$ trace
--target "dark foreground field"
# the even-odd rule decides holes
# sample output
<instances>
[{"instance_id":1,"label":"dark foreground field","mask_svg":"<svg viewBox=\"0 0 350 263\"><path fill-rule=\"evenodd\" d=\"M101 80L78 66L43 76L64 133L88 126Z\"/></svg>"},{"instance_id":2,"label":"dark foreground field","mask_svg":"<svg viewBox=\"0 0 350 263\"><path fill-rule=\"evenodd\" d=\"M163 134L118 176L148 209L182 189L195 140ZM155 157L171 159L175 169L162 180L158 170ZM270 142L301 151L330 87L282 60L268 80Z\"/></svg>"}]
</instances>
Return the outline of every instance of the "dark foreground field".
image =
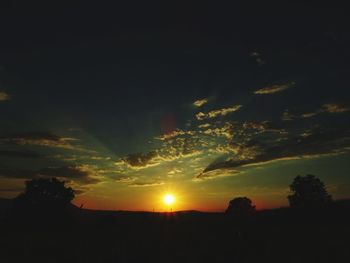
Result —
<instances>
[{"instance_id":1,"label":"dark foreground field","mask_svg":"<svg viewBox=\"0 0 350 263\"><path fill-rule=\"evenodd\" d=\"M1 224L0 257L0 262L157 262L314 262L350 262L350 220L349 211L350 207L348 202L341 202L326 210L310 212L306 214L296 213L288 209L283 209L260 212L252 219L245 223L237 221L221 213L180 212L169 214L118 212L99 212L76 209L72 214L72 218L63 224L38 220L29 224L24 217L11 222L7 219L3 219Z\"/></svg>"}]
</instances>

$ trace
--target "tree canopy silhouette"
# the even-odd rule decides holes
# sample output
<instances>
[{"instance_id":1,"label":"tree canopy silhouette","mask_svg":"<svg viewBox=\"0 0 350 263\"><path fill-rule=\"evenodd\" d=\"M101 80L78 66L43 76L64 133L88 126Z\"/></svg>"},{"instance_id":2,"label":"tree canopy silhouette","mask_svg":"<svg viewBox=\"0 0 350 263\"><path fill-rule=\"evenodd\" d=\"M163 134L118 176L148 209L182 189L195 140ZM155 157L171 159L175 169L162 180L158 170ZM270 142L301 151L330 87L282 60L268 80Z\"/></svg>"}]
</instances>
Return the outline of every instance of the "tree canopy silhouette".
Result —
<instances>
[{"instance_id":1,"label":"tree canopy silhouette","mask_svg":"<svg viewBox=\"0 0 350 263\"><path fill-rule=\"evenodd\" d=\"M232 199L229 203L229 205L226 211L227 214L237 217L241 217L241 218L250 216L251 215L255 212L255 206L252 205L252 201L249 198L245 197L239 197Z\"/></svg>"},{"instance_id":2,"label":"tree canopy silhouette","mask_svg":"<svg viewBox=\"0 0 350 263\"><path fill-rule=\"evenodd\" d=\"M26 186L24 193L20 194L15 200L15 204L17 208L33 209L48 210L58 210L63 208L69 205L74 198L74 192L72 188L65 186L65 182L59 180L55 178L40 178L34 179L25 182Z\"/></svg>"},{"instance_id":3,"label":"tree canopy silhouette","mask_svg":"<svg viewBox=\"0 0 350 263\"><path fill-rule=\"evenodd\" d=\"M313 175L309 175L303 176L298 175L293 181L290 187L292 194L288 196L288 199L291 207L298 208L304 208L321 207L328 204L332 201L332 197L328 193L323 182L320 179Z\"/></svg>"}]
</instances>

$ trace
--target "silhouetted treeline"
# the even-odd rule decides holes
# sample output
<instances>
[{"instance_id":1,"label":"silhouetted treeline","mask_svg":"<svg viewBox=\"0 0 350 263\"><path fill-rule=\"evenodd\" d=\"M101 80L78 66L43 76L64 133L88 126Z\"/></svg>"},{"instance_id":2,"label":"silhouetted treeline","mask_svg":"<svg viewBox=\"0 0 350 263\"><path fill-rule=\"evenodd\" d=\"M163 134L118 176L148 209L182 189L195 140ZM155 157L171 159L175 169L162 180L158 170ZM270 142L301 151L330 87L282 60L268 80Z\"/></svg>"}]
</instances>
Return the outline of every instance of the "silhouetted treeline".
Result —
<instances>
[{"instance_id":1,"label":"silhouetted treeline","mask_svg":"<svg viewBox=\"0 0 350 263\"><path fill-rule=\"evenodd\" d=\"M27 225L32 224L44 226L51 225L58 225L66 223L70 220L72 206L71 202L74 198L74 190L71 188L66 186L64 181L61 181L55 178L40 178L34 179L25 182L25 191L13 200L12 211L11 216L13 220Z\"/></svg>"}]
</instances>

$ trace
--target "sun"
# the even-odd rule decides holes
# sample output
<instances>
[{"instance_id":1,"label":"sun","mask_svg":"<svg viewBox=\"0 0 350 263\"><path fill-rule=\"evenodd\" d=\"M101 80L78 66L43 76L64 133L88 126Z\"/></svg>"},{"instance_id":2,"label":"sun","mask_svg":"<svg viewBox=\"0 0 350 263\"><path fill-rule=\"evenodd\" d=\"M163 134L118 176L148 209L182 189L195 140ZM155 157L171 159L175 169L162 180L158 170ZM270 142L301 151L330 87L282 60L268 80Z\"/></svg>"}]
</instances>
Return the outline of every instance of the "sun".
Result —
<instances>
[{"instance_id":1,"label":"sun","mask_svg":"<svg viewBox=\"0 0 350 263\"><path fill-rule=\"evenodd\" d=\"M171 194L167 194L163 197L163 201L166 205L170 205L174 204L175 200L175 197Z\"/></svg>"}]
</instances>

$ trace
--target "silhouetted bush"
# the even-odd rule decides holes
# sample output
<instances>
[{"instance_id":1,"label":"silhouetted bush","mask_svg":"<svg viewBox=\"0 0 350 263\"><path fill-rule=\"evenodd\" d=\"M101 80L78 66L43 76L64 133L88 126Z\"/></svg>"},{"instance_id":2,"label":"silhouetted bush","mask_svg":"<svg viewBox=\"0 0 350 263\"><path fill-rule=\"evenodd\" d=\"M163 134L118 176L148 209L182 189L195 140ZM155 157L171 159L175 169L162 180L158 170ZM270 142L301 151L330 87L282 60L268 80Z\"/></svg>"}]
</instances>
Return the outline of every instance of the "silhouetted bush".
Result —
<instances>
[{"instance_id":1,"label":"silhouetted bush","mask_svg":"<svg viewBox=\"0 0 350 263\"><path fill-rule=\"evenodd\" d=\"M226 213L234 217L243 219L249 217L253 215L255 211L255 206L252 205L252 201L249 198L245 197L239 197L232 199L229 203L229 205L226 211Z\"/></svg>"},{"instance_id":2,"label":"silhouetted bush","mask_svg":"<svg viewBox=\"0 0 350 263\"><path fill-rule=\"evenodd\" d=\"M295 178L290 186L290 191L291 189L292 194L288 196L289 203L291 207L296 208L315 208L322 207L328 204L332 201L332 197L328 193L323 182L318 178L313 175L300 176L300 175Z\"/></svg>"}]
</instances>

